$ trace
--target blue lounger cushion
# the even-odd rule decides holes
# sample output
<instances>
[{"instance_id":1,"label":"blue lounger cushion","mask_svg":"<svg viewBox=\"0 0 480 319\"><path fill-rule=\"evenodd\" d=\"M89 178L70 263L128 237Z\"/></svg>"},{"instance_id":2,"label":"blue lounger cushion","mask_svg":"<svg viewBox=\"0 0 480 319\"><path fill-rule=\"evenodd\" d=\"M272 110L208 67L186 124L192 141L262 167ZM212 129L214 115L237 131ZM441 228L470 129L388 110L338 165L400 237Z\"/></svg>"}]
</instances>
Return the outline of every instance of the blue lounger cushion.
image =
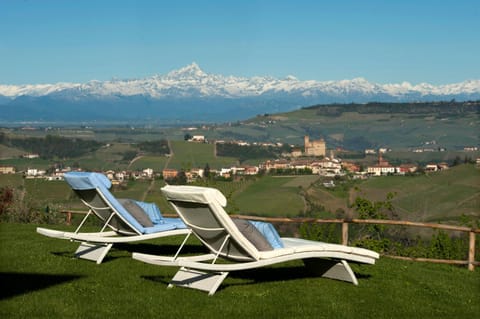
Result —
<instances>
[{"instance_id":1,"label":"blue lounger cushion","mask_svg":"<svg viewBox=\"0 0 480 319\"><path fill-rule=\"evenodd\" d=\"M154 225L150 217L145 211L142 207L143 206L139 205L137 201L130 199L118 199L119 202L143 227L153 227Z\"/></svg>"},{"instance_id":2,"label":"blue lounger cushion","mask_svg":"<svg viewBox=\"0 0 480 319\"><path fill-rule=\"evenodd\" d=\"M266 239L272 247L273 249L284 248L284 245L278 233L272 224L270 223L258 221L254 221L250 220L249 222L254 225L257 229Z\"/></svg>"},{"instance_id":3,"label":"blue lounger cushion","mask_svg":"<svg viewBox=\"0 0 480 319\"><path fill-rule=\"evenodd\" d=\"M157 224L162 222L163 217L157 205L153 203L142 202L140 201L136 201L136 204L141 207L144 211L149 217L153 224Z\"/></svg>"},{"instance_id":4,"label":"blue lounger cushion","mask_svg":"<svg viewBox=\"0 0 480 319\"><path fill-rule=\"evenodd\" d=\"M264 235L260 233L260 232L250 221L242 219L232 219L233 223L235 224L242 235L254 246L260 251L269 251L273 250L273 248L268 241Z\"/></svg>"}]
</instances>

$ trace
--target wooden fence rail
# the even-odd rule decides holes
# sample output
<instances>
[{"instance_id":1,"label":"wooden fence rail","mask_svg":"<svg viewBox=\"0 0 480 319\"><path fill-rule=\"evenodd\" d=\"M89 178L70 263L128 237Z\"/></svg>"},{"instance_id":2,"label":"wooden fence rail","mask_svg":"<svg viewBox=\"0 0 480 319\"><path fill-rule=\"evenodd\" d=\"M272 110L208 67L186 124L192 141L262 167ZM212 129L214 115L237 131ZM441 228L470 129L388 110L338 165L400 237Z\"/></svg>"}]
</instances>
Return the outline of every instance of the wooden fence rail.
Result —
<instances>
[{"instance_id":1,"label":"wooden fence rail","mask_svg":"<svg viewBox=\"0 0 480 319\"><path fill-rule=\"evenodd\" d=\"M467 227L441 224L413 222L409 221L388 220L366 219L327 219L305 218L264 217L243 215L230 215L234 218L254 220L275 223L298 223L296 224L307 223L329 224L333 223L342 224L342 238L341 242L344 246L348 244L349 224L365 224L392 225L438 229L463 232L469 233L469 239L468 260L449 260L441 259L419 258L396 256L387 256L393 258L407 260L439 263L463 265L467 265L470 271L474 271L476 265L480 265L480 262L475 261L475 248L476 234L480 234L480 228L471 228ZM72 214L85 214L85 211L61 211L67 215L66 221L69 225L71 222ZM177 215L171 214L164 214L165 217L178 217Z\"/></svg>"},{"instance_id":2,"label":"wooden fence rail","mask_svg":"<svg viewBox=\"0 0 480 319\"><path fill-rule=\"evenodd\" d=\"M342 224L342 238L341 242L344 246L348 244L349 224L364 224L391 225L439 229L452 231L465 232L469 234L469 239L468 260L448 260L440 259L418 258L395 256L388 256L393 258L400 259L440 263L466 265L470 271L474 271L476 265L480 265L480 262L475 261L475 248L476 234L480 234L480 228L471 228L467 227L441 224L391 220L355 219L326 219L304 218L285 218L263 217L240 215L231 215L235 218L255 220L276 223L315 223L332 224L330 223Z\"/></svg>"}]
</instances>

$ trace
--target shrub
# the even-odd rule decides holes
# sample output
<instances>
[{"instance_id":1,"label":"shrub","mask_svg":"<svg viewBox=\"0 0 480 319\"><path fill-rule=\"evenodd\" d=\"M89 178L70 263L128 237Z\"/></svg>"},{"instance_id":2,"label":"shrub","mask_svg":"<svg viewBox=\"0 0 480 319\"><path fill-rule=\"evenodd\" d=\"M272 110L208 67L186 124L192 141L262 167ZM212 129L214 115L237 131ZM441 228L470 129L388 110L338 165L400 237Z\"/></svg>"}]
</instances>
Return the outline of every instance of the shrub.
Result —
<instances>
[{"instance_id":1,"label":"shrub","mask_svg":"<svg viewBox=\"0 0 480 319\"><path fill-rule=\"evenodd\" d=\"M58 223L62 218L55 207L48 206L42 207L36 202L25 197L22 190L5 187L0 190L0 221L3 222L26 223Z\"/></svg>"}]
</instances>

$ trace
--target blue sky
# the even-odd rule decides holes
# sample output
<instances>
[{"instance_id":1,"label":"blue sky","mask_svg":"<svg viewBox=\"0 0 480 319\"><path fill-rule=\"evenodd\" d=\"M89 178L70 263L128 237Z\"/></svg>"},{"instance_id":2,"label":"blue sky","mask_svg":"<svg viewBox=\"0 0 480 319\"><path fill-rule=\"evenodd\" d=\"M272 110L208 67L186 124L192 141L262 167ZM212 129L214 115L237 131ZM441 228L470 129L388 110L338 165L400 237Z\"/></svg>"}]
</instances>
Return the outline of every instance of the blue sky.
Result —
<instances>
[{"instance_id":1,"label":"blue sky","mask_svg":"<svg viewBox=\"0 0 480 319\"><path fill-rule=\"evenodd\" d=\"M195 61L205 72L238 76L270 75L281 78L291 74L302 80L339 80L363 77L372 82L383 83L396 83L407 81L414 83L445 84L480 78L480 1L471 0L413 1L409 0L395 1L322 1L318 0L212 1L177 0L173 1L39 0L0 0L0 84L52 83L57 82L82 82L115 78L139 78L166 73Z\"/></svg>"}]
</instances>

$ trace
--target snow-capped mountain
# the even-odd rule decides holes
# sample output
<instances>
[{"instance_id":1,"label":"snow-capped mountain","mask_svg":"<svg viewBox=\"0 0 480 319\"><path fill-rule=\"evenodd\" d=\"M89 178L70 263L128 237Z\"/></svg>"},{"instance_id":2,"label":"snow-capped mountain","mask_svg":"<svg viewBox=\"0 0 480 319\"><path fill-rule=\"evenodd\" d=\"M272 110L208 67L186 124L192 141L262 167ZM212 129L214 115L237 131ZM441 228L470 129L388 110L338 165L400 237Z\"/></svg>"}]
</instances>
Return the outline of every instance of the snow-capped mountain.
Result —
<instances>
[{"instance_id":1,"label":"snow-capped mountain","mask_svg":"<svg viewBox=\"0 0 480 319\"><path fill-rule=\"evenodd\" d=\"M303 106L326 103L361 103L373 101L384 102L449 100L480 100L480 80L470 80L464 82L437 86L426 83L415 85L405 82L398 84L380 84L372 83L362 78L338 81L302 81L293 76L288 76L282 79L267 76L247 78L206 73L195 62L178 70L174 70L165 75L155 75L147 78L122 80L116 79L108 81L90 81L86 83L68 83L16 85L0 85L0 108L4 110L3 114L15 115L15 118L29 118L29 114L40 113L43 120L62 112L72 112L77 108L96 118L113 118L113 114L121 117L120 110L126 112L122 118L130 118L132 108L137 111L135 119L174 116L178 118L197 118L201 114L205 119L211 116L213 120L224 119L239 119L244 116L290 110ZM170 112L173 106L177 112ZM5 116L0 115L0 121ZM85 117L85 113L78 116Z\"/></svg>"}]
</instances>

